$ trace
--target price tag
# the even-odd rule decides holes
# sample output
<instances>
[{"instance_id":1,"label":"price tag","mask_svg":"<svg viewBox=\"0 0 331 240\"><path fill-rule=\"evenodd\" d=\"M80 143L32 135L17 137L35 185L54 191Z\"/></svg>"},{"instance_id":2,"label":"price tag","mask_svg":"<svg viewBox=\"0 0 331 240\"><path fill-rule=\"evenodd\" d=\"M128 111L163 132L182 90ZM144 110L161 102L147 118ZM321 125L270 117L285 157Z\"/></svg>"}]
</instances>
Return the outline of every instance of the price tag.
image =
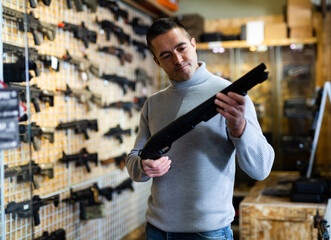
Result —
<instances>
[{"instance_id":1,"label":"price tag","mask_svg":"<svg viewBox=\"0 0 331 240\"><path fill-rule=\"evenodd\" d=\"M17 148L19 145L18 116L19 116L19 101L17 91L13 90L5 89L0 89L0 150L8 149L13 148Z\"/></svg>"}]
</instances>

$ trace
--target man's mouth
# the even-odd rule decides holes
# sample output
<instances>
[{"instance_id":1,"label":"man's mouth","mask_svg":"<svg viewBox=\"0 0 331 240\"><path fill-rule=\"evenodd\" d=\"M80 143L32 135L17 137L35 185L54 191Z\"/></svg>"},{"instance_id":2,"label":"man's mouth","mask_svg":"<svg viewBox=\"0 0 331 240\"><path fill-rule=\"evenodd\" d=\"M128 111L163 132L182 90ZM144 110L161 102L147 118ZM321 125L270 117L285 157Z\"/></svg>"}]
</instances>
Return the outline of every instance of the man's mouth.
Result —
<instances>
[{"instance_id":1,"label":"man's mouth","mask_svg":"<svg viewBox=\"0 0 331 240\"><path fill-rule=\"evenodd\" d=\"M189 65L187 64L183 64L185 65L182 65L178 67L177 66L175 70L176 72L181 71L187 66Z\"/></svg>"}]
</instances>

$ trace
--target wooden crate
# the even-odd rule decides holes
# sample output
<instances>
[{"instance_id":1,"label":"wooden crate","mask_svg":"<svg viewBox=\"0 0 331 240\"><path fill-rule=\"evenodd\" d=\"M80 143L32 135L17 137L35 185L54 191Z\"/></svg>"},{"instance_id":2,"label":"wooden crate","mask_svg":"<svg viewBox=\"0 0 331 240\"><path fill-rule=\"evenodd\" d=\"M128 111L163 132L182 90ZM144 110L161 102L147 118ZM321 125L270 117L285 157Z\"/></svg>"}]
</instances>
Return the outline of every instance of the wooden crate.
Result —
<instances>
[{"instance_id":1,"label":"wooden crate","mask_svg":"<svg viewBox=\"0 0 331 240\"><path fill-rule=\"evenodd\" d=\"M314 216L318 210L320 215L324 214L326 208L326 204L306 203L296 203L290 202L289 198L285 197L275 197L262 195L260 191L267 187L276 183L279 178L287 176L295 177L297 173L278 173L272 172L266 180L259 182L252 188L247 197L240 203L240 221L239 225L240 233L240 239L243 240L294 240L302 239L309 240L317 239L317 229L314 228Z\"/></svg>"}]
</instances>

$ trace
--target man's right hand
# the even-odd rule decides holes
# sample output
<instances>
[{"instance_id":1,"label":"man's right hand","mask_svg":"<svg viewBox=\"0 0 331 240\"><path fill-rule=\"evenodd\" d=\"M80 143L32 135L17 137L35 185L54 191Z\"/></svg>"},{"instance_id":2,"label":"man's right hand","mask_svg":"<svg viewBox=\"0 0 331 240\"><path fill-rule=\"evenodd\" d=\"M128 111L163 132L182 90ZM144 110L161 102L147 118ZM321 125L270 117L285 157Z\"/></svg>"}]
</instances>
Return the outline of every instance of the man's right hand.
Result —
<instances>
[{"instance_id":1,"label":"man's right hand","mask_svg":"<svg viewBox=\"0 0 331 240\"><path fill-rule=\"evenodd\" d=\"M144 159L142 161L142 166L147 176L151 177L151 178L155 177L159 177L162 176L168 172L171 166L171 160L166 156L164 156L156 160Z\"/></svg>"}]
</instances>

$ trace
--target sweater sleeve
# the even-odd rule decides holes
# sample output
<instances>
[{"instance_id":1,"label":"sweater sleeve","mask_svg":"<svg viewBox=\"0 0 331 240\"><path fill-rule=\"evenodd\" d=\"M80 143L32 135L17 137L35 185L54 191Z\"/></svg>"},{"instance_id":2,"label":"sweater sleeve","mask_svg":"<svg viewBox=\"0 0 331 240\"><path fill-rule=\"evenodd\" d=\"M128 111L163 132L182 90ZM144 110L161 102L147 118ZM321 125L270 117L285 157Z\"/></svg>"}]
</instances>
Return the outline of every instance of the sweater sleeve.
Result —
<instances>
[{"instance_id":1,"label":"sweater sleeve","mask_svg":"<svg viewBox=\"0 0 331 240\"><path fill-rule=\"evenodd\" d=\"M139 129L135 142L134 147L129 153L125 163L128 173L130 177L133 181L140 182L145 182L149 180L150 178L145 173L142 167L141 161L143 160L138 156L139 151L143 148L143 147L148 138L151 136L147 122L147 109L148 109L147 105L147 100L142 110L140 118Z\"/></svg>"},{"instance_id":2,"label":"sweater sleeve","mask_svg":"<svg viewBox=\"0 0 331 240\"><path fill-rule=\"evenodd\" d=\"M239 167L252 178L256 180L262 180L266 178L270 173L274 160L275 155L274 151L272 147L267 141L263 134L257 118L253 102L251 100L248 96L246 96L245 117L246 121L246 125L243 133L240 138L235 138L228 132L230 138L234 144L236 151L238 163Z\"/></svg>"}]
</instances>

